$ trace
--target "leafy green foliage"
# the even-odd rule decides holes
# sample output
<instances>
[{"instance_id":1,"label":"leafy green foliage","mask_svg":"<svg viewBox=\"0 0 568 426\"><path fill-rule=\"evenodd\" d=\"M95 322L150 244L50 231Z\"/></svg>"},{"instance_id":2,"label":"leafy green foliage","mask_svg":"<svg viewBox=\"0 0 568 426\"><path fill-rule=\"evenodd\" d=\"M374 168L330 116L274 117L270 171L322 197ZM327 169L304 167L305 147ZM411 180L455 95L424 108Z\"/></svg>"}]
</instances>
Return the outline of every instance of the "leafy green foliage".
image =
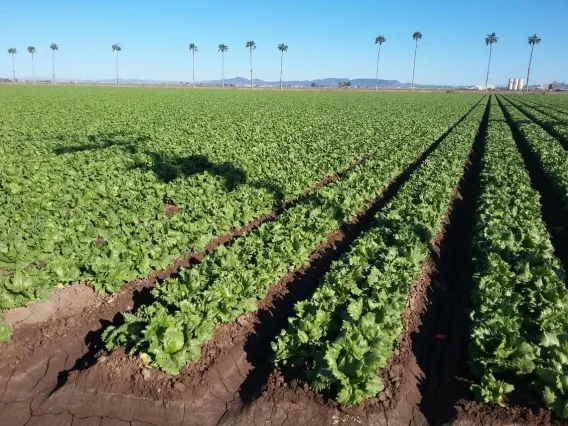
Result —
<instances>
[{"instance_id":1,"label":"leafy green foliage","mask_svg":"<svg viewBox=\"0 0 568 426\"><path fill-rule=\"evenodd\" d=\"M434 235L440 232L453 190L463 173L464 164L480 123L485 104L483 102L450 134L412 176L393 201L376 215L373 228L359 237L349 252L331 266L322 283L310 300L298 303L287 327L273 343L276 364L284 368L288 366L302 369L309 384L314 390L335 394L337 401L345 405L357 404L364 399L376 396L384 387L376 371L385 367L403 331L401 312L405 309L409 290L429 254L429 244Z\"/></svg>"},{"instance_id":2,"label":"leafy green foliage","mask_svg":"<svg viewBox=\"0 0 568 426\"><path fill-rule=\"evenodd\" d=\"M11 328L6 324L0 322L0 342L4 342L10 340L11 336Z\"/></svg>"},{"instance_id":3,"label":"leafy green foliage","mask_svg":"<svg viewBox=\"0 0 568 426\"><path fill-rule=\"evenodd\" d=\"M566 143L568 143L568 122L566 118L568 115L567 113L560 113L545 107L539 103L533 105L521 102L518 98L509 96L505 99L517 107L531 119L548 130L552 132L552 134L558 137L559 141Z\"/></svg>"},{"instance_id":4,"label":"leafy green foliage","mask_svg":"<svg viewBox=\"0 0 568 426\"><path fill-rule=\"evenodd\" d=\"M193 92L152 89L13 87L0 87L0 156L4 165L0 169L0 311L48 297L55 285L88 281L99 291L116 291L125 282L148 275L151 270L168 268L176 257L203 250L210 240L265 214L284 201L292 199L352 162L419 128L424 128L431 121L418 122L442 99L441 95L421 96L415 100L405 95L387 95L380 100L371 94L290 93L284 94L205 91ZM170 217L166 216L164 204L175 205L180 209Z\"/></svg>"},{"instance_id":5,"label":"leafy green foliage","mask_svg":"<svg viewBox=\"0 0 568 426\"><path fill-rule=\"evenodd\" d=\"M506 110L525 139L531 151L535 155L553 186L556 193L563 201L568 210L568 166L568 153L560 143L553 137L548 134L540 125L529 119L521 112L514 107L507 99L500 97L500 100L504 103Z\"/></svg>"},{"instance_id":6,"label":"leafy green foliage","mask_svg":"<svg viewBox=\"0 0 568 426\"><path fill-rule=\"evenodd\" d=\"M125 323L118 327L108 327L102 336L109 350L124 345L132 353L138 353L149 364L174 375L190 361L198 358L203 344L210 339L216 326L233 321L242 313L256 310L256 302L266 295L268 288L293 271L308 263L310 257L331 232L337 231L342 223L352 219L383 191L391 180L399 174L454 121L467 110L474 98L466 97L459 102L447 105L444 118L417 116L415 121L409 121L399 130L402 135L413 135L400 140L391 133L385 133L376 141L381 148L381 155L372 156L339 179L315 192L303 202L288 210L273 221L265 223L256 230L238 239L228 247L221 247L193 268L181 270L179 278L166 280L154 288L155 303L143 307L133 314L125 315ZM334 357L338 370L348 375L371 361L364 346L368 344L361 335L358 328L348 338L352 347L362 345L363 359L339 351ZM347 308L346 314L363 321L364 304L354 300ZM380 388L379 382L366 380L360 387L367 392ZM314 336L302 334L298 338L307 341ZM370 371L364 368L358 374L366 377ZM323 313L319 320L329 322ZM180 333L173 333L172 329L179 329Z\"/></svg>"},{"instance_id":7,"label":"leafy green foliage","mask_svg":"<svg viewBox=\"0 0 568 426\"><path fill-rule=\"evenodd\" d=\"M532 189L530 179L500 108L494 104L491 110L483 172L481 176L481 190L477 208L477 220L474 245L476 288L472 295L473 307L471 317L473 322L469 352L471 370L480 380L471 387L475 396L484 403L504 404L506 395L513 390L513 385L498 377L511 377L511 373L532 382L546 404L562 417L566 417L567 389L564 385L564 377L568 378L568 294L564 285L565 274L554 255L550 237L541 216L541 207L538 193Z\"/></svg>"},{"instance_id":8,"label":"leafy green foliage","mask_svg":"<svg viewBox=\"0 0 568 426\"><path fill-rule=\"evenodd\" d=\"M514 386L503 381L496 380L492 373L487 373L482 378L479 384L472 385L472 390L477 400L484 403L493 404L504 405L504 395L513 391L514 390Z\"/></svg>"}]
</instances>

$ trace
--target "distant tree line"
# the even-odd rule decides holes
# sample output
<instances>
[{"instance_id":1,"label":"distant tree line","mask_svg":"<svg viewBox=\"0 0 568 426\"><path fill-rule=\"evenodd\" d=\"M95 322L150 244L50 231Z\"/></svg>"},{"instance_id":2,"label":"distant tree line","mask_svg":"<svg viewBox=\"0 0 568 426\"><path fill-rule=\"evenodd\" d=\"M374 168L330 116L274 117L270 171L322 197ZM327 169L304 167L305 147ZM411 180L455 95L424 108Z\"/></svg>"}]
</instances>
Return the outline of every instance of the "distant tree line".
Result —
<instances>
[{"instance_id":1,"label":"distant tree line","mask_svg":"<svg viewBox=\"0 0 568 426\"><path fill-rule=\"evenodd\" d=\"M489 49L489 54L485 85L485 91L487 91L489 76L493 45L499 40L495 32L488 34L485 38L485 42ZM531 47L526 82L526 87L528 92L531 65L535 45L540 44L541 39L535 34L528 37L528 43ZM375 44L378 44L376 71L376 85L375 90L379 89L379 69L380 55L382 46L387 40L385 36L379 35L375 40ZM246 41L245 48L249 49L250 73L250 86L253 90L253 50L257 50L257 44L252 40ZM422 33L418 31L412 34L412 38L415 42L415 45L411 86L413 91L415 87L414 82L415 76L418 41L422 39ZM195 87L195 55L198 51L198 46L194 43L189 43L189 49L192 54L192 75L193 87ZM222 87L225 88L224 55L229 48L227 44L218 44L218 52L221 52L222 66ZM282 90L283 64L283 53L288 51L288 46L282 42L277 47L281 54L280 67L280 90ZM111 45L112 51L116 53L116 84L119 85L119 69L118 65L119 53L122 49L119 43ZM60 49L57 43L52 43L49 47L52 51L52 83L55 84L55 52ZM8 52L12 57L13 81L16 82L15 63L15 56L18 50L14 47L9 47ZM34 56L37 49L33 46L28 46L27 51L31 55L33 80L35 84L35 69ZM351 81L339 81L337 87L347 87L351 86ZM315 83L311 83L311 87L318 87ZM0 81L10 81L6 79L0 79Z\"/></svg>"}]
</instances>

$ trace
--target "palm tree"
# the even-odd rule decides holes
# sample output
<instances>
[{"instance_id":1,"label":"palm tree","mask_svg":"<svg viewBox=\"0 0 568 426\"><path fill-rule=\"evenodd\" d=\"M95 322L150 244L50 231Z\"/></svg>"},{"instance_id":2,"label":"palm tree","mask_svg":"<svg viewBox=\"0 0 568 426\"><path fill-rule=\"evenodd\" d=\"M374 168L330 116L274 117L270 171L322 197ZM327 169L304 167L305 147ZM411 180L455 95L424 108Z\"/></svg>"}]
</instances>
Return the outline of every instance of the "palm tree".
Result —
<instances>
[{"instance_id":1,"label":"palm tree","mask_svg":"<svg viewBox=\"0 0 568 426\"><path fill-rule=\"evenodd\" d=\"M224 51L225 53L228 49L228 46L224 44L220 44L218 47L218 52L219 50L222 54L222 86L224 89L224 78L225 80L224 73Z\"/></svg>"},{"instance_id":2,"label":"palm tree","mask_svg":"<svg viewBox=\"0 0 568 426\"><path fill-rule=\"evenodd\" d=\"M282 90L282 77L283 59L283 54L288 50L288 46L283 43L282 43L278 45L278 50L281 51L281 61L280 80L280 90Z\"/></svg>"},{"instance_id":3,"label":"palm tree","mask_svg":"<svg viewBox=\"0 0 568 426\"><path fill-rule=\"evenodd\" d=\"M529 79L531 66L534 47L536 44L540 44L541 40L535 33L533 36L529 36L528 39L528 44L531 45L531 50L528 68L527 74L526 89L528 93L529 87Z\"/></svg>"},{"instance_id":4,"label":"palm tree","mask_svg":"<svg viewBox=\"0 0 568 426\"><path fill-rule=\"evenodd\" d=\"M199 51L196 45L197 44L191 43L189 45L189 49L192 53L192 71L193 83L193 87L195 87L195 65L194 67L195 61L194 62L195 57L195 52Z\"/></svg>"},{"instance_id":5,"label":"palm tree","mask_svg":"<svg viewBox=\"0 0 568 426\"><path fill-rule=\"evenodd\" d=\"M383 35L376 37L375 44L379 44L378 54L377 58L376 77L376 91L378 90L379 84L379 63L381 47L384 42L386 42L386 38Z\"/></svg>"},{"instance_id":6,"label":"palm tree","mask_svg":"<svg viewBox=\"0 0 568 426\"><path fill-rule=\"evenodd\" d=\"M17 49L13 47L8 49L8 53L12 55L13 67L13 78L14 82L16 81L15 70L15 61L14 56L17 52Z\"/></svg>"},{"instance_id":7,"label":"palm tree","mask_svg":"<svg viewBox=\"0 0 568 426\"><path fill-rule=\"evenodd\" d=\"M414 32L412 36L412 37L415 41L416 45L415 44L414 63L413 67L412 84L412 90L414 90L414 84L415 70L416 58L417 50L417 46L418 40L422 39L422 35L421 32Z\"/></svg>"},{"instance_id":8,"label":"palm tree","mask_svg":"<svg viewBox=\"0 0 568 426\"><path fill-rule=\"evenodd\" d=\"M249 48L250 60L250 65L251 83L250 81L251 87L251 91L253 88L253 75L252 56L252 51L256 49L257 47L254 41L250 40L252 41L247 41L246 46L246 48Z\"/></svg>"},{"instance_id":9,"label":"palm tree","mask_svg":"<svg viewBox=\"0 0 568 426\"><path fill-rule=\"evenodd\" d=\"M118 56L120 51L122 50L119 43L112 45L112 51L115 52L116 52L116 84L119 85L119 81L118 62Z\"/></svg>"},{"instance_id":10,"label":"palm tree","mask_svg":"<svg viewBox=\"0 0 568 426\"><path fill-rule=\"evenodd\" d=\"M27 51L31 54L32 60L32 69L34 85L36 82L35 73L34 56L35 52L36 54L36 48L33 46L28 46Z\"/></svg>"},{"instance_id":11,"label":"palm tree","mask_svg":"<svg viewBox=\"0 0 568 426\"><path fill-rule=\"evenodd\" d=\"M55 51L57 51L59 48L57 44L56 43L52 43L50 46L50 50L51 49L53 53L52 66L53 77L52 78L52 83L55 84L55 69L54 65Z\"/></svg>"},{"instance_id":12,"label":"palm tree","mask_svg":"<svg viewBox=\"0 0 568 426\"><path fill-rule=\"evenodd\" d=\"M485 88L485 92L487 92L488 87L488 81L492 51L492 46L493 44L498 42L498 37L497 37L495 32L492 33L487 35L486 39L485 37L485 42L490 48L488 64L486 77Z\"/></svg>"}]
</instances>

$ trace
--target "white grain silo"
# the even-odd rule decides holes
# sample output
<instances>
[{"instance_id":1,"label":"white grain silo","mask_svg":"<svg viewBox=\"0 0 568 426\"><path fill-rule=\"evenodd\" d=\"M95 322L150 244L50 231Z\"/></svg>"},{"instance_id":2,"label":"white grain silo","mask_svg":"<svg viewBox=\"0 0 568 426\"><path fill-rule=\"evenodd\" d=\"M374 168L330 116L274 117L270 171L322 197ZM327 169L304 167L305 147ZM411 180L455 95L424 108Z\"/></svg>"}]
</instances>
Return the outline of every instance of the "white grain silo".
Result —
<instances>
[{"instance_id":1,"label":"white grain silo","mask_svg":"<svg viewBox=\"0 0 568 426\"><path fill-rule=\"evenodd\" d=\"M515 79L511 78L509 79L508 90L513 90L514 80Z\"/></svg>"},{"instance_id":2,"label":"white grain silo","mask_svg":"<svg viewBox=\"0 0 568 426\"><path fill-rule=\"evenodd\" d=\"M524 83L522 78L520 78L518 82L518 86L517 90L520 91L524 90L523 89Z\"/></svg>"},{"instance_id":3,"label":"white grain silo","mask_svg":"<svg viewBox=\"0 0 568 426\"><path fill-rule=\"evenodd\" d=\"M513 90L516 91L518 90L519 79L518 78L514 78L513 81Z\"/></svg>"}]
</instances>

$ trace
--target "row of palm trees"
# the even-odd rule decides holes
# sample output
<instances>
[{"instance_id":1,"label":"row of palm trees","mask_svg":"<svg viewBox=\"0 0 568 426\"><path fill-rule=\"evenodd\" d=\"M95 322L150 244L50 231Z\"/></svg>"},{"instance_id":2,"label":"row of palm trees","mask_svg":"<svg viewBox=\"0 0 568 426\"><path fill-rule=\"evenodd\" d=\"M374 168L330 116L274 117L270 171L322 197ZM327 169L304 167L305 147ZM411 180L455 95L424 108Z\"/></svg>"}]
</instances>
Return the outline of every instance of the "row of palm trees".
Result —
<instances>
[{"instance_id":1,"label":"row of palm trees","mask_svg":"<svg viewBox=\"0 0 568 426\"><path fill-rule=\"evenodd\" d=\"M379 46L377 57L376 78L376 85L375 90L377 91L379 87L379 65L381 48L383 43L387 40L385 36L379 35L375 40L375 44L378 44ZM417 48L418 44L418 40L422 39L422 33L418 31L413 33L412 37L415 42L415 47L413 67L412 80L412 90L414 90L414 83L416 60Z\"/></svg>"},{"instance_id":2,"label":"row of palm trees","mask_svg":"<svg viewBox=\"0 0 568 426\"><path fill-rule=\"evenodd\" d=\"M488 34L485 38L485 42L489 49L489 55L485 86L485 91L487 91L493 44L496 44L499 40L495 32ZM528 92L530 72L534 46L541 43L541 39L535 34L528 37L528 43L531 47L526 83L526 89ZM377 57L376 76L376 85L375 90L379 89L379 67L381 47L387 40L385 36L381 35L375 38L375 44L379 44ZM412 77L412 91L415 87L414 83L418 42L422 38L422 33L418 31L412 34L412 38L415 42L415 46ZM245 47L249 49L250 71L250 80L251 90L253 87L253 68L252 53L257 47L256 43L252 40L246 42ZM193 87L195 87L195 53L199 51L196 43L189 43L189 49L192 53L192 71ZM218 44L218 50L222 56L222 85L223 89L225 85L224 62L224 53L230 48L225 44ZM281 53L280 82L280 90L282 90L283 60L283 54L289 49L286 44L282 43L278 45L278 49ZM112 45L112 51L116 53L116 84L119 85L119 78L118 57L119 53L122 49L119 43ZM55 51L59 49L57 43L53 43L49 46L53 53L53 74L52 81L55 85ZM37 49L33 46L28 46L27 51L32 55L32 63L33 79L35 84L35 74L34 55ZM14 56L17 52L16 48L12 47L8 49L8 53L12 55L14 81L16 81L15 71Z\"/></svg>"},{"instance_id":3,"label":"row of palm trees","mask_svg":"<svg viewBox=\"0 0 568 426\"><path fill-rule=\"evenodd\" d=\"M250 71L250 82L251 90L253 87L253 69L252 54L253 50L256 50L257 46L253 40L248 40L245 45L245 48L249 49ZM192 53L192 71L193 85L195 88L195 53L198 52L198 46L194 43L189 43L189 49ZM281 53L280 81L280 90L282 90L283 60L283 54L288 50L288 46L284 43L280 43L277 48ZM218 44L218 52L221 52L222 58L222 87L224 88L225 84L224 63L224 53L230 48L225 44Z\"/></svg>"},{"instance_id":4,"label":"row of palm trees","mask_svg":"<svg viewBox=\"0 0 568 426\"><path fill-rule=\"evenodd\" d=\"M53 43L48 47L53 51L52 70L52 81L55 85L55 51L59 50L59 47L57 43ZM36 52L36 48L33 46L28 46L27 49L28 53L30 53L32 58L32 64L33 80L35 84L35 71L34 56ZM17 52L17 50L14 46L8 49L8 53L12 55L13 69L13 78L16 82L15 69L14 56Z\"/></svg>"},{"instance_id":5,"label":"row of palm trees","mask_svg":"<svg viewBox=\"0 0 568 426\"><path fill-rule=\"evenodd\" d=\"M489 46L489 55L485 86L485 91L487 91L492 51L492 46L498 42L498 38L495 32L487 35L485 39L486 46ZM528 43L531 47L529 62L526 81L526 89L528 93L529 83L530 72L534 47L536 44L540 44L541 40L536 34L528 37ZM375 90L378 90L379 84L379 67L380 55L382 44L386 42L386 37L381 35L375 38L375 44L379 45L377 57L376 78L376 86ZM412 90L414 90L414 81L416 62L416 54L417 52L418 40L422 39L422 32L414 32L412 35L413 40L415 40L415 47L412 78Z\"/></svg>"},{"instance_id":6,"label":"row of palm trees","mask_svg":"<svg viewBox=\"0 0 568 426\"><path fill-rule=\"evenodd\" d=\"M528 37L528 43L531 47L529 62L527 71L526 86L526 90L528 93L529 88L530 68L531 70L532 58L535 45L540 44L541 40L536 34ZM485 41L486 45L490 47L489 54L488 65L487 70L485 86L485 91L487 91L488 82L489 74L492 52L492 46L498 42L498 38L495 32L486 35Z\"/></svg>"},{"instance_id":7,"label":"row of palm trees","mask_svg":"<svg viewBox=\"0 0 568 426\"><path fill-rule=\"evenodd\" d=\"M246 42L245 48L249 49L250 57L251 90L253 87L253 75L252 52L257 48L256 43L252 40ZM189 43L189 49L192 53L192 73L193 85L195 88L195 53L198 52L198 46L194 43ZM119 54L122 50L119 42L111 46L113 52L116 52L116 84L119 85L119 71L118 62ZM229 48L226 44L221 44L218 46L218 50L222 55L222 86L225 87L224 64L224 54ZM281 53L280 87L282 91L282 77L283 53L288 50L288 46L283 43L278 45L278 49ZM34 55L37 49L33 46L28 46L27 50L32 56L32 62L33 80L35 84L35 74ZM55 55L54 57L55 51L59 49L58 45L53 42L50 46L53 52L53 84L55 84ZM15 47L8 48L8 53L12 55L13 69L13 78L16 82L14 56L18 52Z\"/></svg>"}]
</instances>

